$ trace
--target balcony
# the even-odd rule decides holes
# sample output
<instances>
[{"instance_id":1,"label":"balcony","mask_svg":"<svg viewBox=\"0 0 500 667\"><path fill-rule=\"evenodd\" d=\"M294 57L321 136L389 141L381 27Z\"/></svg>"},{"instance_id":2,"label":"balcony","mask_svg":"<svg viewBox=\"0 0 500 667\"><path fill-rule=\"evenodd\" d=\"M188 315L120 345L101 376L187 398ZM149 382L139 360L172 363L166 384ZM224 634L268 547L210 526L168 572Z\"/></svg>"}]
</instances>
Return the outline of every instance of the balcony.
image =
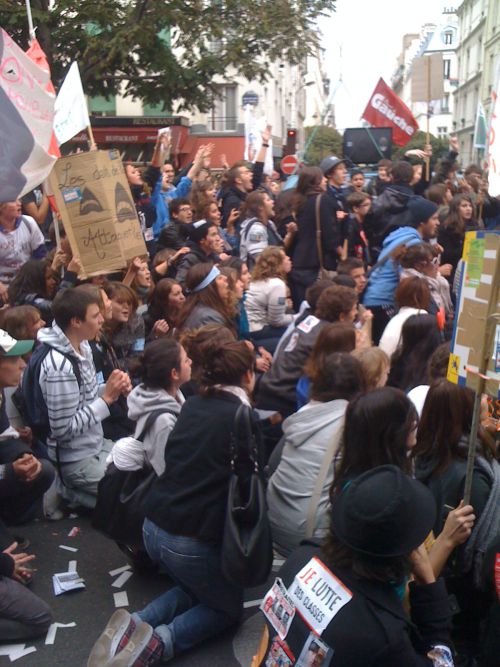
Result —
<instances>
[{"instance_id":1,"label":"balcony","mask_svg":"<svg viewBox=\"0 0 500 667\"><path fill-rule=\"evenodd\" d=\"M213 132L236 131L238 119L237 116L209 116L207 124L209 131Z\"/></svg>"}]
</instances>

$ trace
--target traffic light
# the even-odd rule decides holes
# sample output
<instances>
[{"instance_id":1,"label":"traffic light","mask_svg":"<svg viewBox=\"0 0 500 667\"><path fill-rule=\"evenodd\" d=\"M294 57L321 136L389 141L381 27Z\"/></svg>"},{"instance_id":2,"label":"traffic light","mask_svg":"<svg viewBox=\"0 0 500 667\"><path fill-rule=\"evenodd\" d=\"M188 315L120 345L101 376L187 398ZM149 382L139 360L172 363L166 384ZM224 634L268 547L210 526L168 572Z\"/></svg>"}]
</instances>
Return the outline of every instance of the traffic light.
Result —
<instances>
[{"instance_id":1,"label":"traffic light","mask_svg":"<svg viewBox=\"0 0 500 667\"><path fill-rule=\"evenodd\" d=\"M287 139L284 152L284 155L292 155L296 153L297 130L293 128L287 130Z\"/></svg>"}]
</instances>

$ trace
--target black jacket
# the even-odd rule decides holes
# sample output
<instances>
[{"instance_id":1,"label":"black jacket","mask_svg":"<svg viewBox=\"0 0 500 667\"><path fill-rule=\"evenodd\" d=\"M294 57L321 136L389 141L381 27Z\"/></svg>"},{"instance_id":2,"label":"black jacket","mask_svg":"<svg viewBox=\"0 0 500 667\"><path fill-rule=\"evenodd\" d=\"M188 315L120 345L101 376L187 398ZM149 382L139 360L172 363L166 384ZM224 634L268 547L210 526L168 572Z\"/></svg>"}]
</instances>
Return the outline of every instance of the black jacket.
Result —
<instances>
[{"instance_id":1,"label":"black jacket","mask_svg":"<svg viewBox=\"0 0 500 667\"><path fill-rule=\"evenodd\" d=\"M320 595L321 590L328 591L321 580L309 586L307 598L304 602L314 614L325 607L320 604L315 605L314 595L329 601L334 614L332 619L321 633L320 640L334 651L332 663L336 667L432 667L432 661L425 656L434 645L450 646L448 598L443 580L427 585L410 584L411 622L405 611L394 587L388 584L356 578L349 571L329 566L328 570L353 597L335 613L335 597ZM320 547L302 546L289 557L279 574L290 593L295 589L294 577L313 558L322 559ZM298 612L294 614L293 620L285 640L297 660L310 635L310 630ZM271 643L277 632L269 625ZM317 561L312 561L312 571L316 566Z\"/></svg>"},{"instance_id":2,"label":"black jacket","mask_svg":"<svg viewBox=\"0 0 500 667\"><path fill-rule=\"evenodd\" d=\"M177 250L187 245L189 228L188 224L177 222L172 220L161 230L158 240L158 249L169 248Z\"/></svg>"},{"instance_id":3,"label":"black jacket","mask_svg":"<svg viewBox=\"0 0 500 667\"><path fill-rule=\"evenodd\" d=\"M188 253L184 254L178 261L177 266L176 280L183 284L188 270L193 266L200 263L209 263L213 264L219 261L218 256L214 254L208 255L205 254L198 244L192 241L188 241L185 245L191 249Z\"/></svg>"},{"instance_id":4,"label":"black jacket","mask_svg":"<svg viewBox=\"0 0 500 667\"><path fill-rule=\"evenodd\" d=\"M237 397L227 392L219 392L212 396L193 396L187 400L170 435L165 453L165 471L152 488L146 500L146 516L163 530L176 535L190 536L218 546L222 540L230 475L230 439L236 412L241 403Z\"/></svg>"},{"instance_id":5,"label":"black jacket","mask_svg":"<svg viewBox=\"0 0 500 667\"><path fill-rule=\"evenodd\" d=\"M410 198L414 197L413 189L410 186L395 184L387 186L382 193L372 205L371 213L373 217L375 226L382 235L390 228L391 232L394 228L408 225L409 221L408 203Z\"/></svg>"},{"instance_id":6,"label":"black jacket","mask_svg":"<svg viewBox=\"0 0 500 667\"><path fill-rule=\"evenodd\" d=\"M321 196L320 215L321 241L323 253L324 268L331 270L336 270L338 257L337 249L341 244L341 230L336 218L336 205L332 197L324 194L309 196L305 204L296 216L298 229L289 252L291 256L294 270L310 269L315 270L320 268L316 237L316 218L315 207L317 196Z\"/></svg>"},{"instance_id":7,"label":"black jacket","mask_svg":"<svg viewBox=\"0 0 500 667\"><path fill-rule=\"evenodd\" d=\"M222 225L225 229L227 225L227 221L233 208L240 210L241 207L245 201L248 193L240 190L234 187L230 187L222 192L222 204L221 208L222 216ZM253 165L252 190L253 191L259 188L262 178L264 166L264 162L257 162Z\"/></svg>"}]
</instances>

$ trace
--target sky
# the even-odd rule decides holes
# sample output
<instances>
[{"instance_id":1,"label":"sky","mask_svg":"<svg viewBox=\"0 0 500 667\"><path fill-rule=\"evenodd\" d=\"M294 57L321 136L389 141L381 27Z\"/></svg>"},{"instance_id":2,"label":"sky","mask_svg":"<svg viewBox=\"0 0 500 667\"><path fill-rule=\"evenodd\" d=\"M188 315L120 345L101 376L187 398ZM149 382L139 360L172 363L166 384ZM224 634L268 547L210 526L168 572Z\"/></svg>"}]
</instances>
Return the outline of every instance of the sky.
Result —
<instances>
[{"instance_id":1,"label":"sky","mask_svg":"<svg viewBox=\"0 0 500 667\"><path fill-rule=\"evenodd\" d=\"M382 76L388 85L396 67L396 60L402 49L402 38L405 33L418 33L424 23L439 23L443 7L458 7L460 0L441 2L434 0L337 0L337 11L329 17L319 20L319 27L323 35L323 45L326 49L325 64L330 81L330 90L334 89L341 74L343 83L339 86L334 99L336 125L339 130L360 126L360 117L378 80Z\"/></svg>"}]
</instances>

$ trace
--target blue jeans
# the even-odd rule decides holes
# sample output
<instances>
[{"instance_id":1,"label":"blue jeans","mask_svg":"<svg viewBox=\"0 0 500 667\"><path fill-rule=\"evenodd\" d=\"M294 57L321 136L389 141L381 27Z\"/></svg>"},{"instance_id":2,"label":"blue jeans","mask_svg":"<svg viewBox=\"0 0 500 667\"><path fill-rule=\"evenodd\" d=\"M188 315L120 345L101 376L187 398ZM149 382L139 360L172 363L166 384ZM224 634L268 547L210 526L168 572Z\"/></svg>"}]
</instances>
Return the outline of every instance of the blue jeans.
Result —
<instances>
[{"instance_id":1,"label":"blue jeans","mask_svg":"<svg viewBox=\"0 0 500 667\"><path fill-rule=\"evenodd\" d=\"M186 650L237 623L243 611L243 589L230 583L225 579L220 566L220 550L215 547L194 538L169 534L146 518L143 528L144 543L151 559L162 566L176 583L177 585L154 600L134 616L152 626L160 637L164 645L163 659L169 659L174 655Z\"/></svg>"}]
</instances>

